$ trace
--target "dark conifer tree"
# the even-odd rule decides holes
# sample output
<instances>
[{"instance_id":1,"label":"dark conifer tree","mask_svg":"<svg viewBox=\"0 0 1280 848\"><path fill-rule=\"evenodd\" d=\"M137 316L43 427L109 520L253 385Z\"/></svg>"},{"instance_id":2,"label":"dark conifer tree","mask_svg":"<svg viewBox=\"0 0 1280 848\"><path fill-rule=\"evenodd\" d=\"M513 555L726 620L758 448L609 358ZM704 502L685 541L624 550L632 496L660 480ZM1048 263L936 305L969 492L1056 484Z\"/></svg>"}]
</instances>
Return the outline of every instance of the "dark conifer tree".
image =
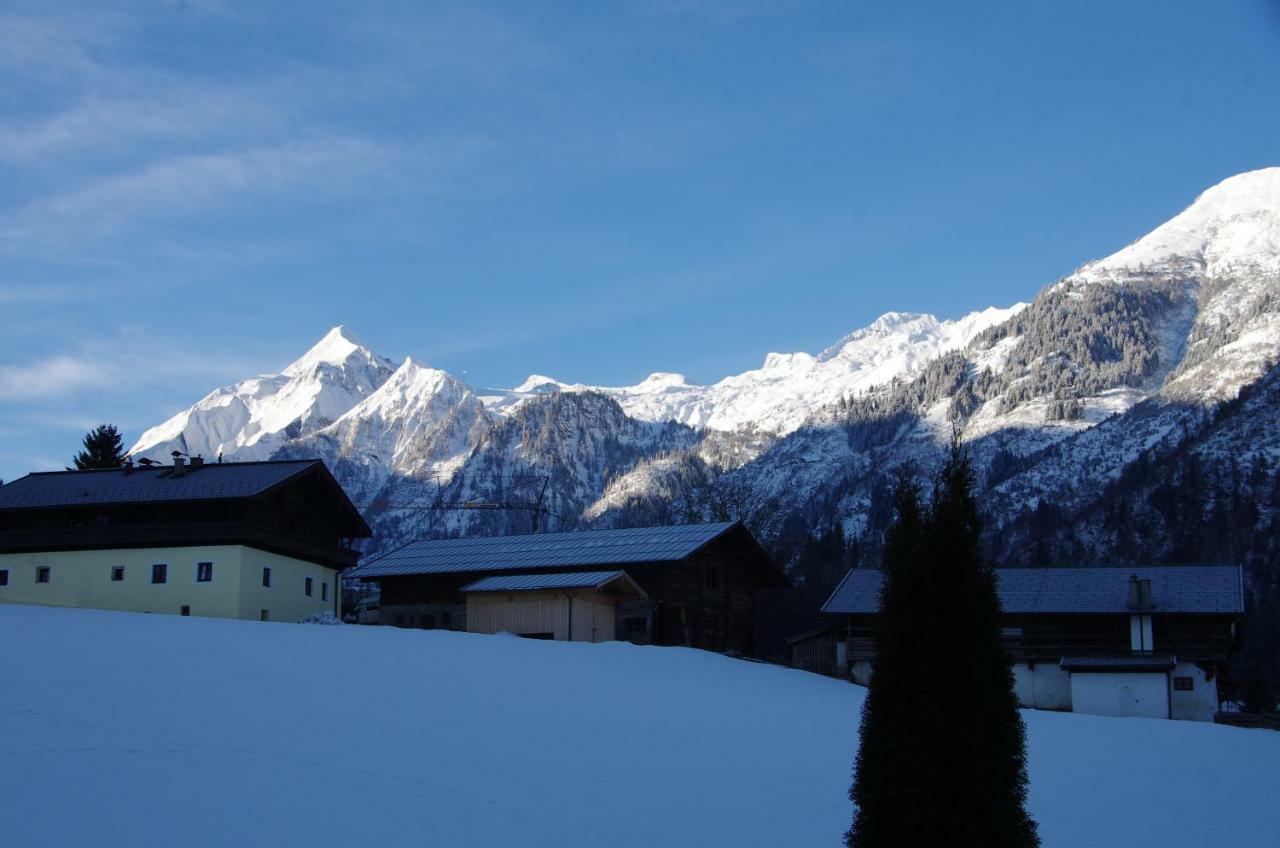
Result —
<instances>
[{"instance_id":1,"label":"dark conifer tree","mask_svg":"<svg viewBox=\"0 0 1280 848\"><path fill-rule=\"evenodd\" d=\"M1001 638L1000 611L994 572L980 557L980 520L973 494L974 475L968 457L957 442L935 481L928 509L922 507L918 486L900 481L896 496L896 518L886 537L884 560L885 579L877 628L877 657L861 720L861 739L850 796L856 808L845 842L852 848L951 846L958 848L1030 848L1039 844L1036 826L1025 810L1027 783L1024 725L1017 707L1011 664Z\"/></svg>"},{"instance_id":2,"label":"dark conifer tree","mask_svg":"<svg viewBox=\"0 0 1280 848\"><path fill-rule=\"evenodd\" d=\"M74 458L75 470L118 468L124 464L124 454L122 440L120 434L115 426L107 424L98 427L86 434L83 440L83 449Z\"/></svg>"}]
</instances>

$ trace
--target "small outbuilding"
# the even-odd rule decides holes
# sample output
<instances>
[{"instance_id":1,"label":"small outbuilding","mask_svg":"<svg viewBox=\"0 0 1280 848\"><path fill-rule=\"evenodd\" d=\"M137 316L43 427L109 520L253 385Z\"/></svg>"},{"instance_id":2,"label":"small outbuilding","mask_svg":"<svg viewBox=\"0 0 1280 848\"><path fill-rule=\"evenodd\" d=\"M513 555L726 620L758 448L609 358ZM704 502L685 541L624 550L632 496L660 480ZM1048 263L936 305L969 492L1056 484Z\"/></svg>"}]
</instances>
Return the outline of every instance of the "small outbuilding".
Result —
<instances>
[{"instance_id":1,"label":"small outbuilding","mask_svg":"<svg viewBox=\"0 0 1280 848\"><path fill-rule=\"evenodd\" d=\"M488 634L507 632L526 637L563 641L601 642L615 640L617 606L620 601L645 600L648 596L623 570L597 572L491 576L465 586L460 590L466 598L467 631Z\"/></svg>"}]
</instances>

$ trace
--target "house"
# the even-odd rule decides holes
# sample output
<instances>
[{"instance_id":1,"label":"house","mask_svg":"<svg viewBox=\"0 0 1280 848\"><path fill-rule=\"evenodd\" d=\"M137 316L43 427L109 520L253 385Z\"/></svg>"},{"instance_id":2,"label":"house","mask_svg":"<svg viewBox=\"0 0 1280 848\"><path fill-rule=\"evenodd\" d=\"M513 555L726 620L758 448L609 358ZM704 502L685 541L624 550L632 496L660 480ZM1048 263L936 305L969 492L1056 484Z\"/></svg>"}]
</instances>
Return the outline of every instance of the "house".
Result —
<instances>
[{"instance_id":1,"label":"house","mask_svg":"<svg viewBox=\"0 0 1280 848\"><path fill-rule=\"evenodd\" d=\"M320 460L210 463L176 457L173 465L126 466L120 469L33 473L0 487L0 602L295 622L314 613L340 611L339 571L357 563L352 540L372 535L369 528Z\"/></svg>"},{"instance_id":2,"label":"house","mask_svg":"<svg viewBox=\"0 0 1280 848\"><path fill-rule=\"evenodd\" d=\"M574 617L573 639L603 639L609 633L604 606L613 608L613 637L639 643L688 646L747 655L754 655L760 591L786 585L784 576L744 526L736 522L415 541L361 566L348 576L380 583L380 623L387 625L490 632L497 626L517 633L569 638L567 598L594 605L591 633ZM548 575L578 575L562 583ZM549 605L555 596L563 600L566 606Z\"/></svg>"},{"instance_id":3,"label":"house","mask_svg":"<svg viewBox=\"0 0 1280 848\"><path fill-rule=\"evenodd\" d=\"M1015 688L1022 706L1105 715L1211 720L1218 707L1218 681L1238 643L1238 626L1244 611L1242 575L1238 566L1166 566L1154 567L996 568L1005 642L1014 664ZM850 570L821 610L833 618L834 634L811 633L807 641L833 643L835 672L864 684L870 679L875 650L873 631L883 577L877 569ZM824 655L819 645L795 652L797 657Z\"/></svg>"}]
</instances>

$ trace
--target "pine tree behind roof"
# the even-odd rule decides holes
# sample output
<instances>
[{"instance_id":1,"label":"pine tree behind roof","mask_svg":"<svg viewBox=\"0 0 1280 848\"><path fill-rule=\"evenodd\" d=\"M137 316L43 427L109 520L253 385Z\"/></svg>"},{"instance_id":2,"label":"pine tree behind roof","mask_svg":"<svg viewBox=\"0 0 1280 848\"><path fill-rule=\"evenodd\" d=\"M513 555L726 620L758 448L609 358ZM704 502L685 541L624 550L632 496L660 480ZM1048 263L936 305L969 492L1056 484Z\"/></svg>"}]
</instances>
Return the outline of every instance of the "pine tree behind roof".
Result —
<instances>
[{"instance_id":1,"label":"pine tree behind roof","mask_svg":"<svg viewBox=\"0 0 1280 848\"><path fill-rule=\"evenodd\" d=\"M83 438L83 449L74 456L75 470L84 470L118 468L123 465L125 457L121 435L114 425L104 424L88 432Z\"/></svg>"}]
</instances>

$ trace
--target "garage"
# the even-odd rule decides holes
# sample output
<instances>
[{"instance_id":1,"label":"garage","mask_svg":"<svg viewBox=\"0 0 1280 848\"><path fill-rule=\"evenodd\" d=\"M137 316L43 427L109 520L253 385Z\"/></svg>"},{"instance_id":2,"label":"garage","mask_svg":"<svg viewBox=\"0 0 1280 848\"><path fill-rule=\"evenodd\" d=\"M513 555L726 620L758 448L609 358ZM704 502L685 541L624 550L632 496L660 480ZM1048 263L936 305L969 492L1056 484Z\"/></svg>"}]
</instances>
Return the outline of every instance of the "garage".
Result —
<instances>
[{"instance_id":1,"label":"garage","mask_svg":"<svg viewBox=\"0 0 1280 848\"><path fill-rule=\"evenodd\" d=\"M1169 674L1177 663L1173 657L1165 655L1139 656L1066 657L1061 660L1061 667L1070 674L1071 703L1073 712L1107 716L1124 717L1170 718Z\"/></svg>"}]
</instances>

